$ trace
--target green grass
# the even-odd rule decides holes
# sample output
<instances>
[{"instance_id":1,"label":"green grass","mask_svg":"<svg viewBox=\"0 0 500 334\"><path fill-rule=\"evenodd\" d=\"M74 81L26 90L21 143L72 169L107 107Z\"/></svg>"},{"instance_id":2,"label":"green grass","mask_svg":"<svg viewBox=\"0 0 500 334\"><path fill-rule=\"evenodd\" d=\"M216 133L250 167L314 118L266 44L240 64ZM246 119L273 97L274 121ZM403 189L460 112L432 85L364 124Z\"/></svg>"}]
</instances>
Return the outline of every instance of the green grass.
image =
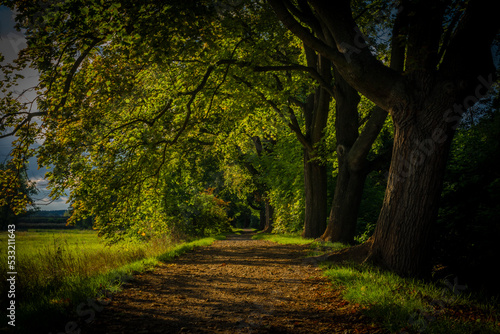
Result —
<instances>
[{"instance_id":1,"label":"green grass","mask_svg":"<svg viewBox=\"0 0 500 334\"><path fill-rule=\"evenodd\" d=\"M232 234L241 235L241 234L244 229L242 228L235 227L231 227ZM248 230L253 231L251 232L257 231L253 228L249 228Z\"/></svg>"},{"instance_id":2,"label":"green grass","mask_svg":"<svg viewBox=\"0 0 500 334\"><path fill-rule=\"evenodd\" d=\"M496 304L481 304L471 296L464 294L458 295L444 284L437 282L432 283L411 279L403 278L393 273L381 270L365 264L341 263L322 263L319 267L323 269L324 275L332 281L332 288L341 290L344 299L353 304L357 304L364 314L390 331L396 333L424 333L439 334L455 333L459 334L480 333L500 333L500 318ZM320 255L330 251L339 250L347 246L341 244L318 242L311 239L304 239L297 235L257 234L254 239L272 241L285 244L310 244L308 256Z\"/></svg>"},{"instance_id":3,"label":"green grass","mask_svg":"<svg viewBox=\"0 0 500 334\"><path fill-rule=\"evenodd\" d=\"M306 245L310 245L310 249L306 256L315 256L324 254L327 252L337 251L345 248L349 246L339 243L326 242L316 241L314 239L310 239L304 238L297 234L283 234L261 233L256 233L252 238L256 240L266 240L282 244L291 244Z\"/></svg>"},{"instance_id":4,"label":"green grass","mask_svg":"<svg viewBox=\"0 0 500 334\"><path fill-rule=\"evenodd\" d=\"M403 278L393 273L381 270L367 265L345 264L331 264L325 263L321 265L325 275L332 281L334 288L342 289L344 298L351 303L359 304L363 309L365 314L391 331L400 331L404 329L411 333L423 332L428 333L500 333L500 318L493 305L481 305L470 295L454 292L444 284L426 282L418 280Z\"/></svg>"},{"instance_id":5,"label":"green grass","mask_svg":"<svg viewBox=\"0 0 500 334\"><path fill-rule=\"evenodd\" d=\"M147 243L141 242L123 242L109 246L92 231L45 231L16 232L16 302L17 306L16 321L17 325L34 324L39 332L43 328L43 324L58 318L62 319L75 313L78 305L92 298L104 301L113 293L120 290L121 284L137 273L152 269L160 261L168 261L196 247L209 245L217 239L225 238L223 236L206 238L189 242L175 244L166 238L153 240ZM7 269L6 251L1 251L0 256L0 285L2 295L7 295L6 277ZM7 249L7 235L3 232L0 236L0 249ZM24 331L28 333L35 329L28 326Z\"/></svg>"},{"instance_id":6,"label":"green grass","mask_svg":"<svg viewBox=\"0 0 500 334\"><path fill-rule=\"evenodd\" d=\"M138 242L123 242L109 246L98 237L95 231L74 231L22 232L16 232L16 269L18 273L17 285L23 298L28 300L35 296L39 296L41 291L54 291L68 278L78 277L79 279L105 273L129 263L160 254L167 251L171 245L168 239L157 239L146 244ZM1 238L0 247L6 250L4 233ZM6 261L1 258L0 266L6 265ZM5 257L5 251L1 256Z\"/></svg>"},{"instance_id":7,"label":"green grass","mask_svg":"<svg viewBox=\"0 0 500 334\"><path fill-rule=\"evenodd\" d=\"M252 238L252 239L259 240L265 240L272 241L277 243L286 244L308 244L313 242L315 240L311 239L307 239L303 238L298 235L288 234L287 235L283 234L261 233L256 233Z\"/></svg>"}]
</instances>

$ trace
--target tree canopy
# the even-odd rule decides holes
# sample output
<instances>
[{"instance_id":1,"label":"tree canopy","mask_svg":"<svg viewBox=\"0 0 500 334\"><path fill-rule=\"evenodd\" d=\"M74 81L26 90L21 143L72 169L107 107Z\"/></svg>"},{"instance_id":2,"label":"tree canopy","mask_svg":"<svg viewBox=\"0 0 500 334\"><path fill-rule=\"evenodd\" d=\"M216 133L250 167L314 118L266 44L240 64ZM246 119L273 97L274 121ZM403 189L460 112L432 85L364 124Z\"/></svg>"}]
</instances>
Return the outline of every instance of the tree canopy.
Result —
<instances>
[{"instance_id":1,"label":"tree canopy","mask_svg":"<svg viewBox=\"0 0 500 334\"><path fill-rule=\"evenodd\" d=\"M258 3L219 8L203 2L195 7L181 2L160 5L152 2L116 3L112 4L71 2L50 4L37 16L31 14L39 8L12 3L20 12L16 19L20 28L25 28L29 47L22 52L19 62L5 69L7 74L29 64L40 71L36 112L29 111L31 105L19 103L11 92L2 100L5 112L2 117L5 135L15 132L24 147L30 147L36 137L43 139L43 144L36 152L40 165L55 167L47 174L54 198L70 189L74 220L95 215L96 226L110 235L116 231L148 216L148 220L159 222L168 221L165 201L174 199L177 204L182 197L172 189L174 183L180 192L192 196L216 185L206 180L202 173L217 173L217 155L229 154L232 143L228 141L235 123L247 128L248 136L276 136L276 127L283 123L298 127L300 121L283 111L289 95L299 96L307 92L311 70L300 64L301 50L293 36L270 18L273 13Z\"/></svg>"}]
</instances>

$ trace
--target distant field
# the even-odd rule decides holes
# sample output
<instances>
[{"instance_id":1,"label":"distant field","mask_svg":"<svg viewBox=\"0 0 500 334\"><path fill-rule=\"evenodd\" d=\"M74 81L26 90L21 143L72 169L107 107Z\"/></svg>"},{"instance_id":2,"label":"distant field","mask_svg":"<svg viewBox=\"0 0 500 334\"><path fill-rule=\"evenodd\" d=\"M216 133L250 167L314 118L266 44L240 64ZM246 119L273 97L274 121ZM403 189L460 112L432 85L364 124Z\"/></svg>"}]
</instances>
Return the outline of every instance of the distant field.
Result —
<instances>
[{"instance_id":1,"label":"distant field","mask_svg":"<svg viewBox=\"0 0 500 334\"><path fill-rule=\"evenodd\" d=\"M16 253L16 301L22 309L20 312L29 314L38 313L44 309L49 310L53 307L63 307L74 300L78 300L99 291L99 287L108 290L114 279L105 276L122 267L135 263L140 260L151 258L167 251L171 246L166 239L148 243L128 242L107 246L94 230L30 230L28 231L17 231L15 247ZM0 236L0 291L4 297L7 293L7 272L12 271L7 269L7 235L4 231ZM143 267L150 264L139 265Z\"/></svg>"},{"instance_id":2,"label":"distant field","mask_svg":"<svg viewBox=\"0 0 500 334\"><path fill-rule=\"evenodd\" d=\"M58 286L62 281L71 276L88 277L114 269L128 263L159 254L167 250L170 245L167 240L157 240L153 243L124 242L110 246L106 245L102 239L98 237L96 231L86 230L30 230L16 232L16 269L18 273L18 288L27 294L36 293L42 288L51 289ZM6 274L7 233L0 233L0 264L1 276ZM3 283L4 277L1 277Z\"/></svg>"},{"instance_id":3,"label":"distant field","mask_svg":"<svg viewBox=\"0 0 500 334\"><path fill-rule=\"evenodd\" d=\"M70 230L48 229L30 229L27 231L16 231L16 244L19 248L20 253L17 255L22 255L35 249L46 248L46 246L51 246L65 244L73 245L74 246L81 245L82 243L95 245L102 244L102 240L97 236L97 232L92 230ZM4 245L6 241L6 233L1 231L0 245Z\"/></svg>"}]
</instances>

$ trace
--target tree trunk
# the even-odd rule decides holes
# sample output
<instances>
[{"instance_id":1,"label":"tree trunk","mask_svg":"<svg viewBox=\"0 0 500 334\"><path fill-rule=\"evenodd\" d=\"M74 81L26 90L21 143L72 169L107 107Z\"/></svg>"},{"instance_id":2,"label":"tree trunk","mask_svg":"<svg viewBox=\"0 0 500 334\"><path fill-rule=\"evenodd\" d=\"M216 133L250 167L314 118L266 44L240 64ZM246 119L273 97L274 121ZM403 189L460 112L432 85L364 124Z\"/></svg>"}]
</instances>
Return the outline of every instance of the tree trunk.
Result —
<instances>
[{"instance_id":1,"label":"tree trunk","mask_svg":"<svg viewBox=\"0 0 500 334\"><path fill-rule=\"evenodd\" d=\"M274 212L274 208L270 203L268 199L266 199L265 202L265 228L264 226L263 232L267 233L271 233L273 229L273 222L274 216L273 218Z\"/></svg>"},{"instance_id":2,"label":"tree trunk","mask_svg":"<svg viewBox=\"0 0 500 334\"><path fill-rule=\"evenodd\" d=\"M358 159L353 163L349 157L351 149L359 137L358 106L360 99L358 92L351 87L338 72L334 68L335 85L334 89L336 104L336 122L337 156L339 167L335 189L334 198L332 203L328 225L326 230L321 238L326 241L339 242L349 244L353 243L356 229L357 219L359 208L361 201L366 175L365 171L366 159ZM362 149L367 153L381 128L381 126L379 126L369 145L365 145ZM355 168L351 168L353 164Z\"/></svg>"},{"instance_id":3,"label":"tree trunk","mask_svg":"<svg viewBox=\"0 0 500 334\"><path fill-rule=\"evenodd\" d=\"M362 197L365 181L370 171L378 169L386 165L389 161L390 151L381 153L374 159L370 161L366 158L385 121L387 114L384 110L377 107L373 110L372 115L366 124L362 132L349 150L349 141L344 141L346 145L339 145L337 154L338 156L339 168L334 196L327 228L321 238L326 241L346 243L348 244L353 243L356 230L357 218ZM337 131L338 143L342 137L338 137L341 131Z\"/></svg>"},{"instance_id":4,"label":"tree trunk","mask_svg":"<svg viewBox=\"0 0 500 334\"><path fill-rule=\"evenodd\" d=\"M259 213L260 213L260 217L259 230L262 231L265 229L266 225L266 211L265 206L262 206Z\"/></svg>"},{"instance_id":5,"label":"tree trunk","mask_svg":"<svg viewBox=\"0 0 500 334\"><path fill-rule=\"evenodd\" d=\"M389 177L382 208L373 237L373 243L367 260L405 276L417 276L428 270L432 226L437 217L439 202L446 163L454 131L450 124L443 120L443 112L426 110L422 112L409 112L403 114L410 115L405 120L399 119L394 119L395 127L395 136Z\"/></svg>"},{"instance_id":6,"label":"tree trunk","mask_svg":"<svg viewBox=\"0 0 500 334\"><path fill-rule=\"evenodd\" d=\"M334 197L332 204L328 225L326 230L322 237L324 241L339 242L346 244L353 244L356 231L357 219L367 173L363 171L350 171L346 163L339 167Z\"/></svg>"},{"instance_id":7,"label":"tree trunk","mask_svg":"<svg viewBox=\"0 0 500 334\"><path fill-rule=\"evenodd\" d=\"M327 171L326 166L315 160L311 160L310 154L304 149L304 174L305 196L305 213L304 228L302 236L306 238L316 238L321 236L325 230L326 226L328 209L327 196Z\"/></svg>"}]
</instances>

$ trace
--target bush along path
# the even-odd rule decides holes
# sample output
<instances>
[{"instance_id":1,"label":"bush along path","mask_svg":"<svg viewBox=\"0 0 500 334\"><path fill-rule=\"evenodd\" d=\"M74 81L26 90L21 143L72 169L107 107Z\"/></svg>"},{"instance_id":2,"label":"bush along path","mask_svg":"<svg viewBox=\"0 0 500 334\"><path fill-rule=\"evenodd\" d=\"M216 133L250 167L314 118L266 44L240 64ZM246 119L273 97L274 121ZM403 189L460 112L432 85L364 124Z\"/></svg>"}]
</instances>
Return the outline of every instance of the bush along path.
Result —
<instances>
[{"instance_id":1,"label":"bush along path","mask_svg":"<svg viewBox=\"0 0 500 334\"><path fill-rule=\"evenodd\" d=\"M110 302L95 311L95 316L78 319L82 334L99 333L113 334L124 333L338 333L382 333L386 332L363 316L359 307L345 302L338 291L334 290L318 268L304 261L307 245L284 245L262 240L252 240L250 232L239 235L232 235L207 247L200 247L170 262L161 264L152 271L137 275L123 286L123 290L113 296ZM92 317L92 322L87 324Z\"/></svg>"}]
</instances>

